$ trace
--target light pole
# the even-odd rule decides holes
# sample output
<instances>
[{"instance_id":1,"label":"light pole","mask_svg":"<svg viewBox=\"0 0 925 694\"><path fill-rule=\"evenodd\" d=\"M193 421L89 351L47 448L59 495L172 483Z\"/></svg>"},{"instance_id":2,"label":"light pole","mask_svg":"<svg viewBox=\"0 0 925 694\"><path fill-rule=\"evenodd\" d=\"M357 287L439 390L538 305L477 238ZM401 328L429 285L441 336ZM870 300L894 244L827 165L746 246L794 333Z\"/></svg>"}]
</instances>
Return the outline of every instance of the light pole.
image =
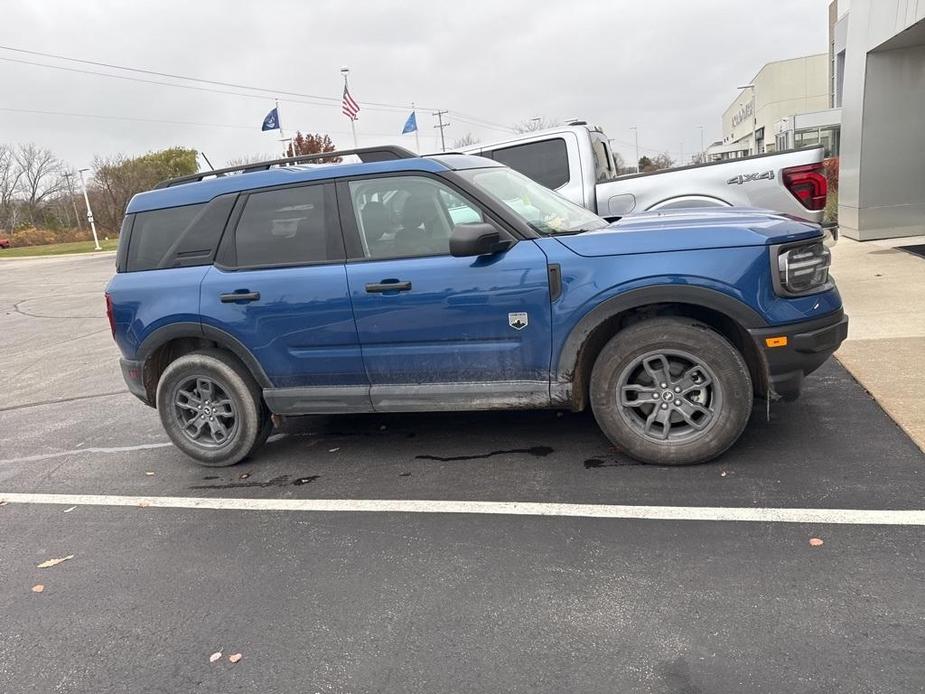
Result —
<instances>
[{"instance_id":1,"label":"light pole","mask_svg":"<svg viewBox=\"0 0 925 694\"><path fill-rule=\"evenodd\" d=\"M752 132L753 138L754 154L759 154L758 148L757 135L756 88L755 84L751 83L750 84L738 86L737 89L741 90L750 89L752 94L752 98L751 102L752 106L752 117L753 121Z\"/></svg>"},{"instance_id":2,"label":"light pole","mask_svg":"<svg viewBox=\"0 0 925 694\"><path fill-rule=\"evenodd\" d=\"M78 171L81 183L82 189L87 211L87 218L91 228L95 246L95 250L101 250L101 247L99 243L96 228L87 192L84 176L84 172L89 170L87 167Z\"/></svg>"},{"instance_id":3,"label":"light pole","mask_svg":"<svg viewBox=\"0 0 925 694\"><path fill-rule=\"evenodd\" d=\"M700 133L700 137L701 151L700 149L701 157L701 162L699 163L704 163L706 159L705 155L704 142L704 130L702 125L698 126Z\"/></svg>"},{"instance_id":4,"label":"light pole","mask_svg":"<svg viewBox=\"0 0 925 694\"><path fill-rule=\"evenodd\" d=\"M637 174L639 171L639 164L640 158L639 154L638 133L638 127L633 125L630 129L634 131L635 137L635 146L636 164Z\"/></svg>"}]
</instances>

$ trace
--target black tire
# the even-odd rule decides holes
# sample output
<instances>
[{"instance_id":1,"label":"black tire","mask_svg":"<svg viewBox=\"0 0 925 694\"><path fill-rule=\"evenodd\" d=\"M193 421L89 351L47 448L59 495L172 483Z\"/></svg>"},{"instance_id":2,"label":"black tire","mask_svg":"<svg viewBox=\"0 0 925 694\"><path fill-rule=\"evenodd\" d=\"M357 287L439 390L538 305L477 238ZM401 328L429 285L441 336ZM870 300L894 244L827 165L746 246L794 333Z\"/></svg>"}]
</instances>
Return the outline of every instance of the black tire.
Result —
<instances>
[{"instance_id":1,"label":"black tire","mask_svg":"<svg viewBox=\"0 0 925 694\"><path fill-rule=\"evenodd\" d=\"M593 412L600 427L615 446L641 462L662 465L685 465L706 462L720 455L736 442L748 422L753 402L752 384L747 365L739 351L723 336L701 322L679 317L665 317L646 320L620 331L604 346L593 367L590 386L590 396Z\"/></svg>"},{"instance_id":2,"label":"black tire","mask_svg":"<svg viewBox=\"0 0 925 694\"><path fill-rule=\"evenodd\" d=\"M222 467L236 464L251 454L264 443L272 430L272 421L261 396L259 386L235 357L219 349L206 349L184 355L170 363L161 375L157 388L156 403L163 427L174 444L201 465L209 467ZM199 436L193 436L194 429Z\"/></svg>"}]
</instances>

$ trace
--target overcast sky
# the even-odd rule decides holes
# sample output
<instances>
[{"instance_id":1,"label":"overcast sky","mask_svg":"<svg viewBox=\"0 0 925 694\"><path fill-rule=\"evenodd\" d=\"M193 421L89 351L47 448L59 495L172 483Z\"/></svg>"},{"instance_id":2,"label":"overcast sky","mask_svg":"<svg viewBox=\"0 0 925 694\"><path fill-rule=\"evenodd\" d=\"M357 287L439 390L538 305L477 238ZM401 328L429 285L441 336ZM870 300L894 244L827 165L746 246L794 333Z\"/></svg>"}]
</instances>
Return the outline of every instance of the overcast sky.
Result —
<instances>
[{"instance_id":1,"label":"overcast sky","mask_svg":"<svg viewBox=\"0 0 925 694\"><path fill-rule=\"evenodd\" d=\"M827 51L827 0L542 0L446 2L321 1L165 0L142 2L0 0L0 45L83 59L269 89L268 93L147 76L0 49L0 142L34 142L51 148L74 167L86 166L94 155L133 154L178 144L204 151L217 167L238 156L279 153L278 133L259 131L277 90L331 98L330 103L279 94L283 129L328 133L341 148L352 144L348 120L340 114L341 65L349 65L351 91L362 107L357 126L360 145L393 142L414 147L414 135L399 135L412 101L417 103L422 150L439 147L430 108L448 109L447 145L469 132L484 142L505 138L504 127L539 115L553 120L578 117L602 126L628 161L633 158L633 125L638 126L642 154L668 150L674 158L700 148L700 124L707 144L720 137L722 111L765 62ZM198 89L178 88L23 64L9 59L181 84ZM37 110L103 116L108 119L33 113ZM397 110L374 107L372 103L397 105ZM235 95L201 91L198 87L231 92Z\"/></svg>"}]
</instances>

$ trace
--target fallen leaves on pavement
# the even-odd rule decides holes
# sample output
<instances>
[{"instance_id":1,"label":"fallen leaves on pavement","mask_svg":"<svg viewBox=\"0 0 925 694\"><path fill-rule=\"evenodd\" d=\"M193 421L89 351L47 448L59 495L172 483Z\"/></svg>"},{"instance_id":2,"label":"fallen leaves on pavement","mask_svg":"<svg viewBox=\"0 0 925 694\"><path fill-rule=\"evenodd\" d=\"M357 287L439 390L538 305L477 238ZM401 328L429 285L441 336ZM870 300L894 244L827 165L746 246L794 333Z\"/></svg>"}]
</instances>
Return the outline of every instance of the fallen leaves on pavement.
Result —
<instances>
[{"instance_id":1,"label":"fallen leaves on pavement","mask_svg":"<svg viewBox=\"0 0 925 694\"><path fill-rule=\"evenodd\" d=\"M63 513L68 513L72 511L77 507L75 506L71 506L63 511Z\"/></svg>"},{"instance_id":2,"label":"fallen leaves on pavement","mask_svg":"<svg viewBox=\"0 0 925 694\"><path fill-rule=\"evenodd\" d=\"M150 501L146 500L142 500L136 505L141 508L145 508L150 507L151 503Z\"/></svg>"},{"instance_id":3,"label":"fallen leaves on pavement","mask_svg":"<svg viewBox=\"0 0 925 694\"><path fill-rule=\"evenodd\" d=\"M152 471L146 471L145 474L147 476L154 476L155 473Z\"/></svg>"},{"instance_id":4,"label":"fallen leaves on pavement","mask_svg":"<svg viewBox=\"0 0 925 694\"><path fill-rule=\"evenodd\" d=\"M57 565L63 562L74 558L75 555L68 555L61 558L57 558L49 559L38 564L36 568L49 568Z\"/></svg>"},{"instance_id":5,"label":"fallen leaves on pavement","mask_svg":"<svg viewBox=\"0 0 925 694\"><path fill-rule=\"evenodd\" d=\"M222 657L222 652L220 651L214 653L210 655L209 660L210 663L214 663Z\"/></svg>"},{"instance_id":6,"label":"fallen leaves on pavement","mask_svg":"<svg viewBox=\"0 0 925 694\"><path fill-rule=\"evenodd\" d=\"M37 593L42 593L46 587L42 584L37 584L32 587L32 592Z\"/></svg>"},{"instance_id":7,"label":"fallen leaves on pavement","mask_svg":"<svg viewBox=\"0 0 925 694\"><path fill-rule=\"evenodd\" d=\"M229 655L228 658L229 662L233 664L239 662L242 658L242 654L240 653L234 653L236 654Z\"/></svg>"},{"instance_id":8,"label":"fallen leaves on pavement","mask_svg":"<svg viewBox=\"0 0 925 694\"><path fill-rule=\"evenodd\" d=\"M821 546L825 543L822 539L813 537L809 541L810 546L817 547Z\"/></svg>"}]
</instances>

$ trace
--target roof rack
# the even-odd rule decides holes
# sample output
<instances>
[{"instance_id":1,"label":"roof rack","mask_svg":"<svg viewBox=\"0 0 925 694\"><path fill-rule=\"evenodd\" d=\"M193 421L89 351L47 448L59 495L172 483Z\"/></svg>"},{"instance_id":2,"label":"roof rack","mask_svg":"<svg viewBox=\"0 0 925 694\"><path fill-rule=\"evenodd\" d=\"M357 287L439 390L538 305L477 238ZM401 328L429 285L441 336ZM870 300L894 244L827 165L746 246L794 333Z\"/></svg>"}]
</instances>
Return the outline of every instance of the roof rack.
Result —
<instances>
[{"instance_id":1,"label":"roof rack","mask_svg":"<svg viewBox=\"0 0 925 694\"><path fill-rule=\"evenodd\" d=\"M256 171L267 170L274 166L283 166L304 163L319 159L325 159L350 155L357 155L363 163L371 162L388 161L399 159L415 158L420 156L400 146L388 145L325 152L251 163L193 174L169 179L159 183L153 188L160 189L191 182L197 182L212 176L219 177L235 173L248 173Z\"/></svg>"}]
</instances>

